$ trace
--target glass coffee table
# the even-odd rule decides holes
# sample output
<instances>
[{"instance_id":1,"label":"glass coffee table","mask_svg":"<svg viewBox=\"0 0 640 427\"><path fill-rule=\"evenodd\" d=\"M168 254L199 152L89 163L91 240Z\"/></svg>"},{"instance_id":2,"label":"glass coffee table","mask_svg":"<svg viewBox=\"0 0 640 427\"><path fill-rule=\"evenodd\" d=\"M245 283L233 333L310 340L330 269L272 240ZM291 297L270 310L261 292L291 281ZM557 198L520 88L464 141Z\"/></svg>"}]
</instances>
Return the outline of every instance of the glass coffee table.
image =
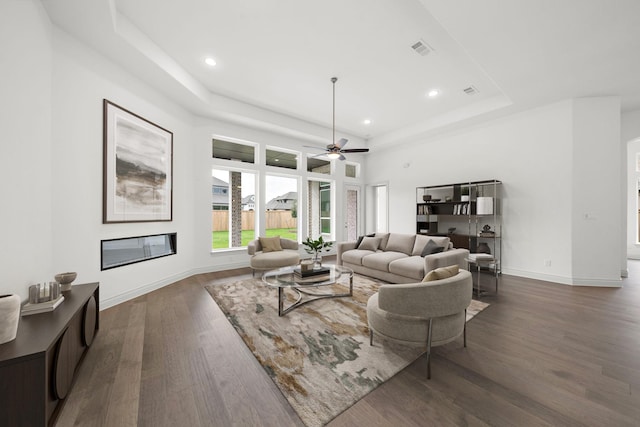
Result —
<instances>
[{"instance_id":1,"label":"glass coffee table","mask_svg":"<svg viewBox=\"0 0 640 427\"><path fill-rule=\"evenodd\" d=\"M311 277L299 278L294 273L294 267L286 267L264 273L261 280L268 286L278 289L278 313L280 317L294 309L310 302L327 298L347 297L353 295L353 272L351 269L337 265L327 265L323 266L329 270L326 273L315 278ZM298 294L297 300L288 307L284 308L285 295L285 291L288 287ZM330 286L338 283L346 285L345 280L348 280L349 291L346 293L339 293L331 292ZM318 288L324 288L330 290L327 292L321 292ZM308 297L303 301L303 295Z\"/></svg>"}]
</instances>

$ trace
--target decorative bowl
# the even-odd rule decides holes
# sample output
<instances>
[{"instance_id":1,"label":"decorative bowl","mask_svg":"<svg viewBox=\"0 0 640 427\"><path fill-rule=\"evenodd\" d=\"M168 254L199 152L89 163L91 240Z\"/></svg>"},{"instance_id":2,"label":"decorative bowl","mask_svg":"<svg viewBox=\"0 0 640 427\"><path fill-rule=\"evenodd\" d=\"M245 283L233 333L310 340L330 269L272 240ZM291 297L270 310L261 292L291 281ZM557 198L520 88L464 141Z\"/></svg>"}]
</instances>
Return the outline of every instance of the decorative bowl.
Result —
<instances>
[{"instance_id":1,"label":"decorative bowl","mask_svg":"<svg viewBox=\"0 0 640 427\"><path fill-rule=\"evenodd\" d=\"M77 272L67 272L65 273L60 273L55 275L55 279L60 285L60 290L63 291L67 291L71 290L71 283L75 280L77 276Z\"/></svg>"}]
</instances>

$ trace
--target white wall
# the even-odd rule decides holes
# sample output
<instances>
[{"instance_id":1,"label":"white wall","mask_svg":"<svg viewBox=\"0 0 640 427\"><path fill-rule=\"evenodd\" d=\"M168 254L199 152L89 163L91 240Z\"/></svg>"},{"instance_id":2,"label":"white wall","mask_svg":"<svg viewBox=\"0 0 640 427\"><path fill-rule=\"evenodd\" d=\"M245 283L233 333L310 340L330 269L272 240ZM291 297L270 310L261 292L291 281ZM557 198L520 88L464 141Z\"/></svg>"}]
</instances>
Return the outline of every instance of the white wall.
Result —
<instances>
[{"instance_id":1,"label":"white wall","mask_svg":"<svg viewBox=\"0 0 640 427\"><path fill-rule=\"evenodd\" d=\"M439 137L370 154L367 163L367 183L389 181L390 231L415 233L415 187L498 178L503 182L503 273L576 285L585 276L573 274L573 229L574 209L572 195L575 190L573 181L575 164L574 153L574 100L559 103L528 111ZM615 262L608 260L606 268L597 272L602 285L614 285L619 282L620 262L617 258ZM612 211L598 212L597 233L619 219L620 211L614 204ZM580 256L579 267L601 256L602 248L592 243ZM606 156L599 167L618 172L620 163L618 157L614 162L611 156ZM614 142L594 139L599 152ZM611 136L616 125L612 123L607 128ZM545 266L544 260L551 260L551 266ZM612 273L611 265L615 265L616 273ZM408 169L402 166L410 162Z\"/></svg>"},{"instance_id":2,"label":"white wall","mask_svg":"<svg viewBox=\"0 0 640 427\"><path fill-rule=\"evenodd\" d=\"M51 158L53 166L52 190L53 204L53 267L55 272L78 271L78 283L96 281L101 282L101 306L108 306L174 281L190 274L194 249L191 243L193 238L192 213L194 195L192 186L193 164L192 116L112 63L61 31L54 30L53 88L53 152ZM107 99L173 132L173 222L114 224L102 224L103 139L103 99ZM177 255L126 266L102 272L100 268L100 240L133 236L156 234L177 231Z\"/></svg>"},{"instance_id":3,"label":"white wall","mask_svg":"<svg viewBox=\"0 0 640 427\"><path fill-rule=\"evenodd\" d=\"M53 279L52 259L51 180L52 176L51 157L51 80L52 56L50 39L51 25L41 3L16 0L0 1L0 127L2 134L0 145L0 223L2 227L0 251L0 294L18 293L24 300L27 296L27 283L34 283Z\"/></svg>"},{"instance_id":4,"label":"white wall","mask_svg":"<svg viewBox=\"0 0 640 427\"><path fill-rule=\"evenodd\" d=\"M621 225L623 194L620 183L624 174L621 170L620 127L620 99L616 97L605 97L601 98L584 98L573 100L573 135L572 206L572 272L574 283L599 285L606 284L617 285L609 282L616 278L620 279L621 270L627 268L620 265L623 258L624 247L621 241L623 234Z\"/></svg>"}]
</instances>

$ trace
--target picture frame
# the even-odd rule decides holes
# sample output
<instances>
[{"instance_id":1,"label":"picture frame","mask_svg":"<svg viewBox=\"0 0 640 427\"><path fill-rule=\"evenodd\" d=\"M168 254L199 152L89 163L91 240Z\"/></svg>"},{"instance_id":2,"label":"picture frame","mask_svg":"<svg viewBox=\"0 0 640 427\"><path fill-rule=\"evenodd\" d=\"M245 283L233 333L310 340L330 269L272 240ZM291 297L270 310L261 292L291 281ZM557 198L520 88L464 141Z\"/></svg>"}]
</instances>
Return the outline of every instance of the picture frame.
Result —
<instances>
[{"instance_id":1,"label":"picture frame","mask_svg":"<svg viewBox=\"0 0 640 427\"><path fill-rule=\"evenodd\" d=\"M173 169L173 133L142 117L104 98L103 108L103 223L146 222L172 221Z\"/></svg>"}]
</instances>

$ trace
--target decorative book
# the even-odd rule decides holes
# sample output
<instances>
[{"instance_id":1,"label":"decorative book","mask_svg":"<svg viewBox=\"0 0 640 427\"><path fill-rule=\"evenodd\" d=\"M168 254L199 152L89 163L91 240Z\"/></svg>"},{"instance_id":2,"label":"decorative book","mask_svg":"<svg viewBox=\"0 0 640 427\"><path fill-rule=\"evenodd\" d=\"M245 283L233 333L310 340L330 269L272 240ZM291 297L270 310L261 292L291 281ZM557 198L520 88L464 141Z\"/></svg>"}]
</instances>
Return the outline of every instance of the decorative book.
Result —
<instances>
[{"instance_id":1,"label":"decorative book","mask_svg":"<svg viewBox=\"0 0 640 427\"><path fill-rule=\"evenodd\" d=\"M330 279L330 274L319 274L317 275L316 275L301 277L297 275L294 275L295 282L299 284L312 284L326 281Z\"/></svg>"},{"instance_id":2,"label":"decorative book","mask_svg":"<svg viewBox=\"0 0 640 427\"><path fill-rule=\"evenodd\" d=\"M56 299L40 303L31 303L27 302L22 306L21 313L23 316L42 313L54 311L64 300L64 296L60 294Z\"/></svg>"},{"instance_id":3,"label":"decorative book","mask_svg":"<svg viewBox=\"0 0 640 427\"><path fill-rule=\"evenodd\" d=\"M298 277L303 278L321 275L328 275L330 271L330 269L326 267L315 268L313 269L303 271L300 267L295 267L293 270L295 276Z\"/></svg>"}]
</instances>

